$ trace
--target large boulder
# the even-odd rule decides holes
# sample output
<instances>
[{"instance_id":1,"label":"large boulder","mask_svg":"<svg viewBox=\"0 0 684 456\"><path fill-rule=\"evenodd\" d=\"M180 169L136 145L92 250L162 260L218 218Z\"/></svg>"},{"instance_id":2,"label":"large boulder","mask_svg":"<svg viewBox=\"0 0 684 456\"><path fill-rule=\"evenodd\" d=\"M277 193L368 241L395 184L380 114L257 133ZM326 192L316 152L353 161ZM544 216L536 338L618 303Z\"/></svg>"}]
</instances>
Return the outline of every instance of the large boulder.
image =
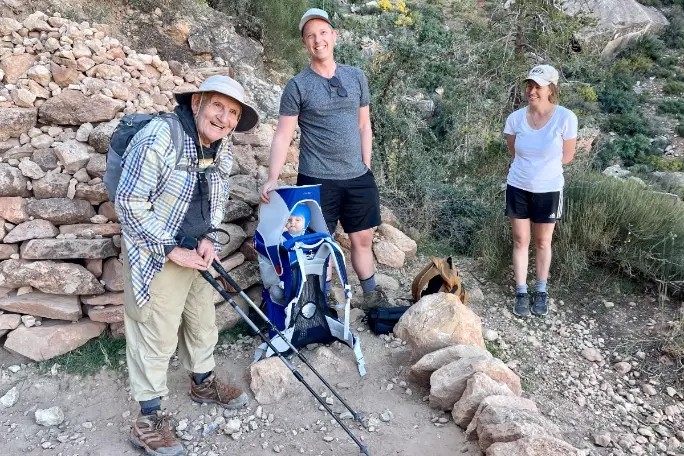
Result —
<instances>
[{"instance_id":1,"label":"large boulder","mask_svg":"<svg viewBox=\"0 0 684 456\"><path fill-rule=\"evenodd\" d=\"M394 334L401 339L407 342L412 350L414 359L420 358L426 354L445 347L462 344L469 345L475 345L484 348L484 343L481 320L473 311L461 303L457 295L446 293L435 293L422 298L407 310L395 327Z\"/></svg>"},{"instance_id":2,"label":"large boulder","mask_svg":"<svg viewBox=\"0 0 684 456\"><path fill-rule=\"evenodd\" d=\"M21 326L8 334L4 348L10 351L29 358L35 361L44 361L71 351L81 346L91 339L99 336L107 327L107 323L95 322L86 318L75 323L67 322L46 322L40 326L29 327Z\"/></svg>"},{"instance_id":3,"label":"large boulder","mask_svg":"<svg viewBox=\"0 0 684 456\"><path fill-rule=\"evenodd\" d=\"M602 55L611 56L623 47L631 40L647 34L656 34L665 28L669 23L663 14L653 7L645 6L634 0L564 0L561 5L563 11L570 15L585 15L597 20L596 24L586 27L579 32L578 37L583 43L595 46L602 50Z\"/></svg>"},{"instance_id":4,"label":"large boulder","mask_svg":"<svg viewBox=\"0 0 684 456\"><path fill-rule=\"evenodd\" d=\"M22 133L26 133L36 125L37 117L37 110L34 108L9 108L3 107L0 111L0 141L5 141L11 138L16 138L20 137Z\"/></svg>"},{"instance_id":5,"label":"large boulder","mask_svg":"<svg viewBox=\"0 0 684 456\"><path fill-rule=\"evenodd\" d=\"M456 402L460 399L466 388L468 379L476 372L482 372L492 379L506 384L514 394L519 396L522 392L520 378L499 359L493 358L475 357L477 358L464 358L446 365L434 372L430 378L430 394L429 398L430 406L442 410L451 410Z\"/></svg>"},{"instance_id":6,"label":"large boulder","mask_svg":"<svg viewBox=\"0 0 684 456\"><path fill-rule=\"evenodd\" d=\"M31 286L46 293L71 295L92 294L102 294L105 290L101 283L84 267L76 264L51 261L30 261L9 259L0 263L0 287L19 288L25 286Z\"/></svg>"},{"instance_id":7,"label":"large boulder","mask_svg":"<svg viewBox=\"0 0 684 456\"><path fill-rule=\"evenodd\" d=\"M123 110L125 106L125 102L111 98L101 94L90 96L86 96L82 92L74 90L64 90L59 94L47 100L39 109L39 116L43 123L63 125L80 125L84 123L94 123L108 121L114 118L119 111Z\"/></svg>"},{"instance_id":8,"label":"large boulder","mask_svg":"<svg viewBox=\"0 0 684 456\"><path fill-rule=\"evenodd\" d=\"M59 231L53 224L46 220L36 219L22 223L18 225L4 237L3 242L6 243L17 243L26 240L34 239L51 238L56 237Z\"/></svg>"},{"instance_id":9,"label":"large boulder","mask_svg":"<svg viewBox=\"0 0 684 456\"><path fill-rule=\"evenodd\" d=\"M455 345L434 351L425 355L416 363L411 368L409 372L409 378L415 383L424 387L429 387L430 381L430 376L437 370L446 365L464 358L492 358L490 352L483 348L473 345Z\"/></svg>"},{"instance_id":10,"label":"large boulder","mask_svg":"<svg viewBox=\"0 0 684 456\"><path fill-rule=\"evenodd\" d=\"M292 373L279 358L274 356L260 361L254 364L250 365L250 387L257 402L264 405L276 403L288 395L294 392L298 383Z\"/></svg>"},{"instance_id":11,"label":"large boulder","mask_svg":"<svg viewBox=\"0 0 684 456\"><path fill-rule=\"evenodd\" d=\"M484 373L476 372L472 377L468 379L466 388L461 397L454 405L452 412L452 416L455 423L462 428L467 428L478 408L482 400L487 397L496 395L501 396L514 396L514 394L505 383L495 381Z\"/></svg>"},{"instance_id":12,"label":"large boulder","mask_svg":"<svg viewBox=\"0 0 684 456\"><path fill-rule=\"evenodd\" d=\"M538 414L539 411L534 401L518 396L504 396L496 395L489 396L482 400L476 412L466 430L466 435L469 440L478 440L478 427L480 423L484 424L491 424L497 421L503 422L516 412L529 412ZM480 422L480 416L484 419Z\"/></svg>"},{"instance_id":13,"label":"large boulder","mask_svg":"<svg viewBox=\"0 0 684 456\"><path fill-rule=\"evenodd\" d=\"M48 294L40 292L31 292L20 295L13 295L0 299L0 309L7 311L60 320L65 320L78 321L82 315L81 308L78 297L73 295L62 295Z\"/></svg>"},{"instance_id":14,"label":"large boulder","mask_svg":"<svg viewBox=\"0 0 684 456\"><path fill-rule=\"evenodd\" d=\"M104 122L96 126L90 134L88 138L88 144L92 146L97 153L103 154L107 152L111 136L119 123L119 119L115 119L108 122Z\"/></svg>"},{"instance_id":15,"label":"large boulder","mask_svg":"<svg viewBox=\"0 0 684 456\"><path fill-rule=\"evenodd\" d=\"M417 243L397 228L387 223L382 223L378 228L377 233L396 246L408 257L415 257L417 250Z\"/></svg>"},{"instance_id":16,"label":"large boulder","mask_svg":"<svg viewBox=\"0 0 684 456\"><path fill-rule=\"evenodd\" d=\"M512 442L500 443L494 443L486 450L486 456L547 456L551 455L556 456L579 456L585 454L565 442L555 438L547 436L535 436L533 437L525 437Z\"/></svg>"},{"instance_id":17,"label":"large boulder","mask_svg":"<svg viewBox=\"0 0 684 456\"><path fill-rule=\"evenodd\" d=\"M245 202L250 205L257 205L259 202L259 195L256 181L253 177L246 175L238 175L230 177L230 198Z\"/></svg>"},{"instance_id":18,"label":"large boulder","mask_svg":"<svg viewBox=\"0 0 684 456\"><path fill-rule=\"evenodd\" d=\"M27 211L29 215L47 220L57 225L67 224L86 223L95 215L95 211L92 205L86 201L82 200L74 200L67 198L51 198L47 199L33 200L27 203Z\"/></svg>"},{"instance_id":19,"label":"large boulder","mask_svg":"<svg viewBox=\"0 0 684 456\"><path fill-rule=\"evenodd\" d=\"M82 258L86 259L105 258L116 256L118 252L111 239L33 239L22 244L21 249L21 257L25 259L41 260L42 259L73 259Z\"/></svg>"}]
</instances>

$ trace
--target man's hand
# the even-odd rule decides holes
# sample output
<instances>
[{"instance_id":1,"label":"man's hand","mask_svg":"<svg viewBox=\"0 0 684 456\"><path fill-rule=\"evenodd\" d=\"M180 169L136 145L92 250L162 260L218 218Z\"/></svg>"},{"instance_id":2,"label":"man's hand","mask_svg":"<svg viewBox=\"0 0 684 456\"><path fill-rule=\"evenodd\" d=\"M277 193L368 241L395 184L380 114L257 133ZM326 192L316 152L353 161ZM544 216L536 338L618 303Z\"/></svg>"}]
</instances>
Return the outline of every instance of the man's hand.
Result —
<instances>
[{"instance_id":1,"label":"man's hand","mask_svg":"<svg viewBox=\"0 0 684 456\"><path fill-rule=\"evenodd\" d=\"M197 248L197 254L203 259L206 266L208 268L214 260L221 262L214 248L214 242L206 238L201 240Z\"/></svg>"},{"instance_id":2,"label":"man's hand","mask_svg":"<svg viewBox=\"0 0 684 456\"><path fill-rule=\"evenodd\" d=\"M270 199L268 193L269 192L274 189L277 188L277 180L272 180L268 179L264 184L261 189L260 194L260 198L261 202L265 203L269 203Z\"/></svg>"},{"instance_id":3,"label":"man's hand","mask_svg":"<svg viewBox=\"0 0 684 456\"><path fill-rule=\"evenodd\" d=\"M199 255L197 251L185 249L180 247L176 247L168 254L168 258L176 264L183 267L201 270L207 270L207 265L203 257Z\"/></svg>"}]
</instances>

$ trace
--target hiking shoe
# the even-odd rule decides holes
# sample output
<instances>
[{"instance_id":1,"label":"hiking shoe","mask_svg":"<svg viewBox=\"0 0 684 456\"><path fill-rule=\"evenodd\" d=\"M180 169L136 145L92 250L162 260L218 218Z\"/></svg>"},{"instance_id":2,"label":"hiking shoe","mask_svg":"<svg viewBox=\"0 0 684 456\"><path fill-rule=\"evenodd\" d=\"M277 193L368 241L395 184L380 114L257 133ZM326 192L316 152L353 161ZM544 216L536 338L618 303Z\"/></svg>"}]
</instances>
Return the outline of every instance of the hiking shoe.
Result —
<instances>
[{"instance_id":1,"label":"hiking shoe","mask_svg":"<svg viewBox=\"0 0 684 456\"><path fill-rule=\"evenodd\" d=\"M531 309L532 313L538 316L543 316L548 314L548 294L545 292L537 292L534 296L532 307Z\"/></svg>"},{"instance_id":2,"label":"hiking shoe","mask_svg":"<svg viewBox=\"0 0 684 456\"><path fill-rule=\"evenodd\" d=\"M381 307L386 307L390 305L389 301L386 295L381 286L378 285L373 291L363 293L363 300L360 306L359 306L362 310L367 311L374 308Z\"/></svg>"},{"instance_id":3,"label":"hiking shoe","mask_svg":"<svg viewBox=\"0 0 684 456\"><path fill-rule=\"evenodd\" d=\"M530 308L530 296L526 293L517 293L515 299L515 304L513 308L513 314L519 317L531 317Z\"/></svg>"},{"instance_id":4,"label":"hiking shoe","mask_svg":"<svg viewBox=\"0 0 684 456\"><path fill-rule=\"evenodd\" d=\"M215 373L212 372L200 385L195 384L191 373L190 378L191 385L190 394L192 400L199 403L214 403L219 404L225 408L230 409L237 409L243 407L248 401L248 396L238 387L220 382L216 377Z\"/></svg>"},{"instance_id":5,"label":"hiking shoe","mask_svg":"<svg viewBox=\"0 0 684 456\"><path fill-rule=\"evenodd\" d=\"M139 415L131 427L130 435L129 439L134 446L144 450L147 455L154 456L178 456L185 455L185 450L180 441L176 439L171 429L170 417L162 411L158 411L152 415Z\"/></svg>"}]
</instances>

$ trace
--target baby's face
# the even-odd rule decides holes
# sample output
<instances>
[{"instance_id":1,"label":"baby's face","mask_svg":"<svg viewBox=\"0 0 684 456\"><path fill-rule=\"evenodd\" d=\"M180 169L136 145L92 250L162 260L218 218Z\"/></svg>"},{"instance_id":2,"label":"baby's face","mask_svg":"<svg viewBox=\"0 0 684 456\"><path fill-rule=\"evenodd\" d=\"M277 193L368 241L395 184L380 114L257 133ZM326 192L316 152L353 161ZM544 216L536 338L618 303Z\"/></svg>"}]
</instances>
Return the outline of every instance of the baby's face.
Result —
<instances>
[{"instance_id":1,"label":"baby's face","mask_svg":"<svg viewBox=\"0 0 684 456\"><path fill-rule=\"evenodd\" d=\"M305 221L304 217L298 216L290 216L284 228L291 234L295 235L294 234L302 232L305 228Z\"/></svg>"}]
</instances>

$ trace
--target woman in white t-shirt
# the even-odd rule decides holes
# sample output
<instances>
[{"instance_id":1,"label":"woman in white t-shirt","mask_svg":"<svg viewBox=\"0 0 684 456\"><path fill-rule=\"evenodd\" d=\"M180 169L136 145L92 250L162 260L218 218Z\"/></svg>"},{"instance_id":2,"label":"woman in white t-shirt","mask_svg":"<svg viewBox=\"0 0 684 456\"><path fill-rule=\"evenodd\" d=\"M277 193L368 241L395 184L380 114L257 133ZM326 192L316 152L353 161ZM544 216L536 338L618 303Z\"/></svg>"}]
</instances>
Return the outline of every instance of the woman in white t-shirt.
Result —
<instances>
[{"instance_id":1,"label":"woman in white t-shirt","mask_svg":"<svg viewBox=\"0 0 684 456\"><path fill-rule=\"evenodd\" d=\"M513 262L516 285L516 295L513 313L519 317L548 314L547 281L552 257L551 244L555 223L562 215L563 165L568 163L574 158L577 132L577 116L571 111L558 105L558 71L550 65L540 65L531 69L525 81L528 105L510 114L507 118L504 131L508 149L514 158L507 177L506 214L511 222L514 245L513 252ZM533 222L537 281L533 298L527 293L527 279L529 247Z\"/></svg>"}]
</instances>

